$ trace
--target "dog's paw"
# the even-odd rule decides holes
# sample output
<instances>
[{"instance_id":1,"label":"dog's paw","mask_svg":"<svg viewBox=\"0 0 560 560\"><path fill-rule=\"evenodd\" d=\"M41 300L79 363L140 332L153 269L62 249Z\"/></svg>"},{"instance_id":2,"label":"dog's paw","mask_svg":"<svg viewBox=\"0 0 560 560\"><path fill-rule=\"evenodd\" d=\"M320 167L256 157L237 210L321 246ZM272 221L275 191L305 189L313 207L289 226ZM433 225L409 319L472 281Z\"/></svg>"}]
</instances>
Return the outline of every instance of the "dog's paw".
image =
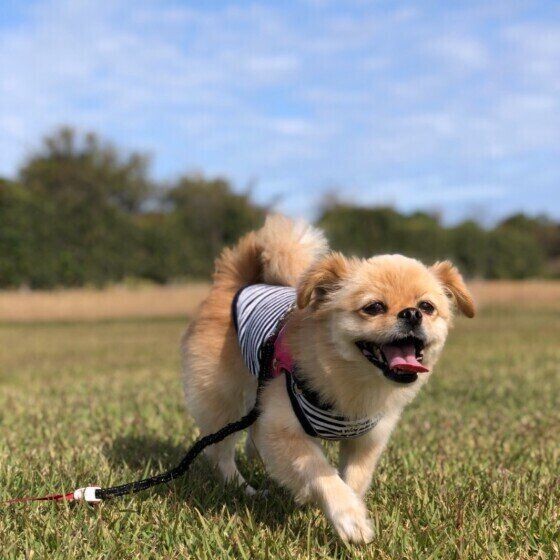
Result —
<instances>
[{"instance_id":1,"label":"dog's paw","mask_svg":"<svg viewBox=\"0 0 560 560\"><path fill-rule=\"evenodd\" d=\"M374 533L371 522L367 516L365 506L359 502L358 503L348 504L333 511L330 516L332 523L341 539L348 542L357 543L368 543L374 538Z\"/></svg>"},{"instance_id":2,"label":"dog's paw","mask_svg":"<svg viewBox=\"0 0 560 560\"><path fill-rule=\"evenodd\" d=\"M250 485L246 483L244 486L244 491L245 495L251 497L259 494L261 493Z\"/></svg>"}]
</instances>

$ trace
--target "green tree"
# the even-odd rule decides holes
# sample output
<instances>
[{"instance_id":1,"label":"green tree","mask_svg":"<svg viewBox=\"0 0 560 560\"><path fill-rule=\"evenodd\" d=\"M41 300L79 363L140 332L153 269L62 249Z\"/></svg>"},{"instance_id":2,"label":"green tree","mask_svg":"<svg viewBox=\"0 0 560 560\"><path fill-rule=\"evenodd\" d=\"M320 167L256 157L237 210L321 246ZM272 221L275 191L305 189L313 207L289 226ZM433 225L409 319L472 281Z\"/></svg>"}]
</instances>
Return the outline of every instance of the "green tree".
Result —
<instances>
[{"instance_id":1,"label":"green tree","mask_svg":"<svg viewBox=\"0 0 560 560\"><path fill-rule=\"evenodd\" d=\"M0 287L6 287L20 285L27 282L32 268L33 257L32 250L35 243L34 226L31 213L33 206L32 197L21 186L16 183L5 180L0 180Z\"/></svg>"},{"instance_id":2,"label":"green tree","mask_svg":"<svg viewBox=\"0 0 560 560\"><path fill-rule=\"evenodd\" d=\"M556 224L541 220L535 221L524 216L518 216L506 221L493 230L486 230L476 223L468 221L451 228L444 228L437 217L421 212L406 216L389 207L370 208L351 205L330 200L323 207L318 224L325 228L333 247L347 253L367 257L375 254L395 252L418 258L428 264L438 259L451 258L467 276L498 278L525 278L541 275L544 269L545 253L543 249L544 239L553 239Z\"/></svg>"},{"instance_id":3,"label":"green tree","mask_svg":"<svg viewBox=\"0 0 560 560\"><path fill-rule=\"evenodd\" d=\"M249 192L238 193L234 192L231 185L226 179L220 178L207 179L200 175L188 175L179 179L168 192L166 198L166 206L170 212L170 242L176 245L177 249L172 258L172 275L189 276L206 276L213 270L213 261L223 247L234 244L242 234L261 225L264 219L265 209L255 204L252 200Z\"/></svg>"},{"instance_id":4,"label":"green tree","mask_svg":"<svg viewBox=\"0 0 560 560\"><path fill-rule=\"evenodd\" d=\"M213 269L213 260L224 245L233 245L244 232L261 226L267 208L256 205L249 192L236 192L225 178L206 178L202 175L186 175L170 186L156 188L149 178L149 160L144 154L126 154L92 133L80 134L66 126L46 137L37 152L31 155L21 168L17 181L0 180L0 286L50 287L60 285L102 284L132 275L163 283L175 278L207 277ZM498 278L525 278L560 271L560 224L544 216L512 215L490 230L470 220L453 227L445 227L436 216L421 211L406 215L390 207L366 207L348 204L331 197L321 207L318 225L325 229L333 247L349 254L367 257L375 254L397 252L419 258L427 263L443 258L452 258L467 276Z\"/></svg>"},{"instance_id":5,"label":"green tree","mask_svg":"<svg viewBox=\"0 0 560 560\"><path fill-rule=\"evenodd\" d=\"M515 214L502 221L499 225L500 229L514 230L524 234L530 235L535 239L542 249L545 255L550 259L555 259L560 257L560 224L556 222L544 215L533 217L528 216L524 214Z\"/></svg>"},{"instance_id":6,"label":"green tree","mask_svg":"<svg viewBox=\"0 0 560 560\"><path fill-rule=\"evenodd\" d=\"M164 283L181 276L191 276L191 274L185 271L186 264L182 261L184 250L183 244L185 240L181 238L181 234L169 213L161 211L148 212L137 216L135 221L141 238L141 249L136 268L138 276L159 283Z\"/></svg>"},{"instance_id":7,"label":"green tree","mask_svg":"<svg viewBox=\"0 0 560 560\"><path fill-rule=\"evenodd\" d=\"M488 278L503 279L509 278L514 279L523 279L542 275L544 267L544 254L542 249L534 238L515 229L499 228L488 233L487 263L485 276Z\"/></svg>"},{"instance_id":8,"label":"green tree","mask_svg":"<svg viewBox=\"0 0 560 560\"><path fill-rule=\"evenodd\" d=\"M452 240L452 246L450 251L450 255L463 273L470 277L483 277L487 272L487 267L489 244L489 234L476 222L470 220L462 223L451 229L449 233Z\"/></svg>"},{"instance_id":9,"label":"green tree","mask_svg":"<svg viewBox=\"0 0 560 560\"><path fill-rule=\"evenodd\" d=\"M41 149L30 157L19 172L20 183L39 205L34 210L35 229L41 228L41 223L48 223L48 231L36 237L36 250L41 264L38 268L30 271L29 283L34 286L48 287L58 284L68 285L101 284L135 274L141 239L134 223L134 213L139 211L152 190L147 175L147 158L138 154L123 156L112 146L91 133L80 135L68 128L63 128L44 139Z\"/></svg>"},{"instance_id":10,"label":"green tree","mask_svg":"<svg viewBox=\"0 0 560 560\"><path fill-rule=\"evenodd\" d=\"M419 212L406 216L389 207L380 207L370 208L351 205L330 200L323 208L318 221L319 225L325 229L333 247L344 252L367 258L375 254L399 252L430 262L448 255L450 243L449 237L437 218L428 214Z\"/></svg>"},{"instance_id":11,"label":"green tree","mask_svg":"<svg viewBox=\"0 0 560 560\"><path fill-rule=\"evenodd\" d=\"M32 190L50 195L60 203L76 206L91 204L95 206L112 206L126 213L138 212L152 192L152 185L148 178L149 159L146 155L137 153L123 154L111 144L102 140L94 133L90 132L80 134L70 127L63 127L43 139L41 148L26 161L19 174L21 183Z\"/></svg>"}]
</instances>

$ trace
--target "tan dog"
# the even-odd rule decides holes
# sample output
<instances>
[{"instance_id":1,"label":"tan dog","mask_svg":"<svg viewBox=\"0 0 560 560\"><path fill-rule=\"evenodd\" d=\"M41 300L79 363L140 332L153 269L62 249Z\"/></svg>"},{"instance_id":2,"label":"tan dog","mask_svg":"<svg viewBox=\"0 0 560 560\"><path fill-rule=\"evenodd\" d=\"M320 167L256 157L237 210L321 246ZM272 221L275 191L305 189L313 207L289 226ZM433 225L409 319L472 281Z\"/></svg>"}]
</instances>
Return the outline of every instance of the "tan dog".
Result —
<instances>
[{"instance_id":1,"label":"tan dog","mask_svg":"<svg viewBox=\"0 0 560 560\"><path fill-rule=\"evenodd\" d=\"M189 409L204 435L242 417L255 401L257 382L243 361L231 313L232 300L239 289L250 284L262 283L297 287L297 307L290 312L285 323L286 341L306 385L348 419L381 417L375 427L363 436L341 441L339 471L326 460L319 439L308 436L294 413L283 376L268 381L261 393L261 414L247 439L249 455L259 454L272 477L291 490L299 502L311 500L319 504L343 540L366 543L374 536L363 500L377 462L403 410L427 380L443 348L451 321L453 307L472 318L475 305L459 273L448 261L426 267L418 261L398 255L385 255L366 259L348 259L338 253L328 253L323 233L311 227L294 223L281 216L269 217L262 229L244 236L234 248L225 250L217 261L213 287L185 336L183 345L185 390ZM235 435L208 449L206 454L225 479L246 484L235 464Z\"/></svg>"}]
</instances>

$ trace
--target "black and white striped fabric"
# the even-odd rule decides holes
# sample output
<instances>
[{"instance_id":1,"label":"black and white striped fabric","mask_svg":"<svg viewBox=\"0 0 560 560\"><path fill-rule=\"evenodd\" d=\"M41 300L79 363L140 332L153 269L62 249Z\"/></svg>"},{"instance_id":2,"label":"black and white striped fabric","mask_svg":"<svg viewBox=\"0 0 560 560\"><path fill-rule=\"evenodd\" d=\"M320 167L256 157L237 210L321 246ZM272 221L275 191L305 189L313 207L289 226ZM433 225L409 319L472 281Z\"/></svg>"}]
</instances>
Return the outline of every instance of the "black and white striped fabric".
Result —
<instances>
[{"instance_id":1,"label":"black and white striped fabric","mask_svg":"<svg viewBox=\"0 0 560 560\"><path fill-rule=\"evenodd\" d=\"M255 284L241 289L235 296L233 307L233 317L243 358L248 368L255 377L263 376L269 372L261 371L261 349L266 341L276 333L279 322L295 303L296 295L295 289L290 287L273 286L262 284Z\"/></svg>"},{"instance_id":2,"label":"black and white striped fabric","mask_svg":"<svg viewBox=\"0 0 560 560\"><path fill-rule=\"evenodd\" d=\"M279 323L295 305L296 295L295 288L274 286L262 284L255 284L241 289L234 298L232 309L233 318L243 359L250 372L257 377L268 377L270 371L264 371L269 365L262 357L262 349L267 341L277 334ZM335 413L330 406L320 403L318 397L297 382L297 371L289 372L285 370L286 386L293 409L305 432L310 436L333 440L360 437L375 427L382 416L354 420L350 420Z\"/></svg>"},{"instance_id":3,"label":"black and white striped fabric","mask_svg":"<svg viewBox=\"0 0 560 560\"><path fill-rule=\"evenodd\" d=\"M374 428L382 418L381 413L372 418L364 418L356 420L350 420L337 414L329 407L321 406L313 395L303 389L297 382L295 376L287 374L286 380L288 392L294 411L307 434L329 440L337 440L360 437Z\"/></svg>"}]
</instances>

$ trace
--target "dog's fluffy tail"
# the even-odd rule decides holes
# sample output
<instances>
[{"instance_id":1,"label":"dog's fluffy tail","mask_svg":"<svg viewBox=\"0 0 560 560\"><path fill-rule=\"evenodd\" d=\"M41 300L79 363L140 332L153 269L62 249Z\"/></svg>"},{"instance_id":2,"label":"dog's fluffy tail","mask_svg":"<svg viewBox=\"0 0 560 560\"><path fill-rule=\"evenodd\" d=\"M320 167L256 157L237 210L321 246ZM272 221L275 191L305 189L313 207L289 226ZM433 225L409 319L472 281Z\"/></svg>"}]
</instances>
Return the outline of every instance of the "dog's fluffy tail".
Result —
<instances>
[{"instance_id":1,"label":"dog's fluffy tail","mask_svg":"<svg viewBox=\"0 0 560 560\"><path fill-rule=\"evenodd\" d=\"M322 231L302 221L294 221L281 215L269 215L261 229L247 234L232 248L225 249L217 259L214 280L219 286L236 289L245 285L261 282L274 285L295 286L300 276L315 260L326 252L328 248L326 239Z\"/></svg>"}]
</instances>

